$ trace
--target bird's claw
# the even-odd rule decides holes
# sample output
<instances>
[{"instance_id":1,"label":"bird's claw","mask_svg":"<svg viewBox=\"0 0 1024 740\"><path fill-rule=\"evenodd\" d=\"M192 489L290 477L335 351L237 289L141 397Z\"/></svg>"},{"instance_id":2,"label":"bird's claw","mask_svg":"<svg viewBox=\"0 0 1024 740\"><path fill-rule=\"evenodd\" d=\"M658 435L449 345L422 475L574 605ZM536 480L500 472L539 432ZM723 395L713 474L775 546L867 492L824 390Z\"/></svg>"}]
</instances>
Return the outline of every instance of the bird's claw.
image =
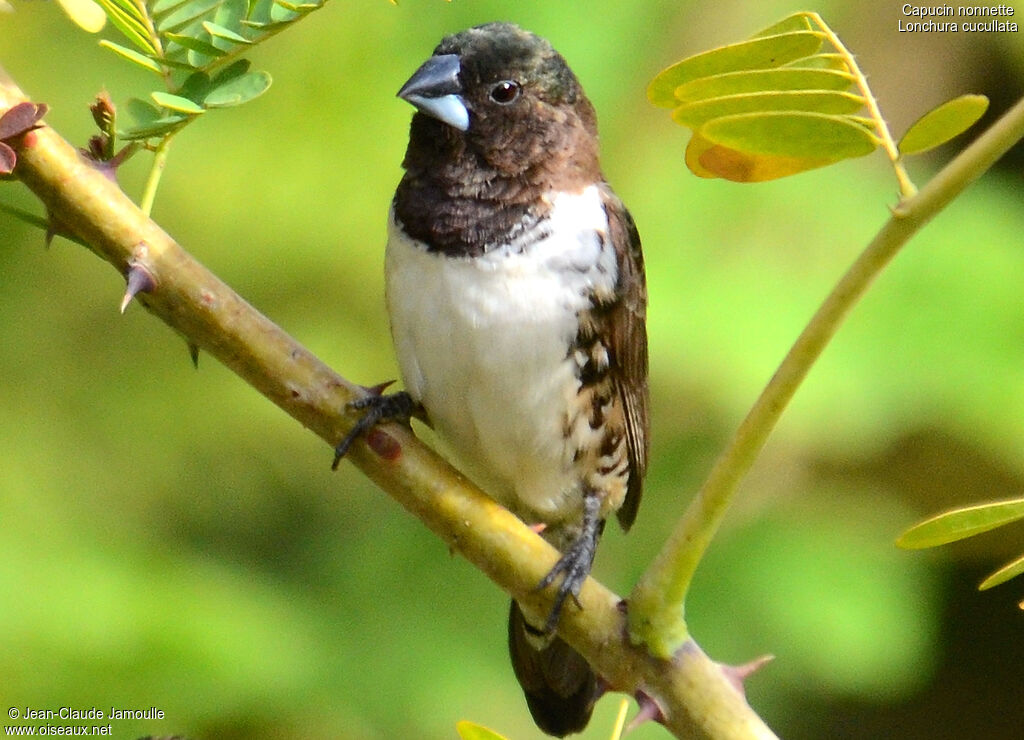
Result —
<instances>
[{"instance_id":1,"label":"bird's claw","mask_svg":"<svg viewBox=\"0 0 1024 740\"><path fill-rule=\"evenodd\" d=\"M407 424L417 408L417 404L407 392L402 391L392 394L371 394L352 401L346 405L346 409L366 411L335 448L332 470L336 470L341 460L347 453L354 441L365 434L378 424L391 421L398 421Z\"/></svg>"},{"instance_id":2,"label":"bird's claw","mask_svg":"<svg viewBox=\"0 0 1024 740\"><path fill-rule=\"evenodd\" d=\"M582 608L578 599L583 584L590 573L601 528L601 521L599 516L600 498L596 493L587 493L584 499L584 510L583 523L579 534L571 543L553 567L538 584L535 590L541 590L552 584L560 577L552 607L545 624L544 630L546 634L551 634L556 630L565 601L571 596L577 607Z\"/></svg>"}]
</instances>

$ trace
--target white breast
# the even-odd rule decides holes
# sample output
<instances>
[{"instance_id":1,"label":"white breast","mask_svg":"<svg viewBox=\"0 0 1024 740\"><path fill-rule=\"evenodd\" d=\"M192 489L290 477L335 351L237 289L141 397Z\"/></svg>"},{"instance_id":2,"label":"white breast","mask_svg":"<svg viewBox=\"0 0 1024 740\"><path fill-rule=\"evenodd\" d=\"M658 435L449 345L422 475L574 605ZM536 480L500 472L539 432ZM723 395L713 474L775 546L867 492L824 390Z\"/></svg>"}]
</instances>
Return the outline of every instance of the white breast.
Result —
<instances>
[{"instance_id":1,"label":"white breast","mask_svg":"<svg viewBox=\"0 0 1024 740\"><path fill-rule=\"evenodd\" d=\"M589 307L587 294L595 289L604 294L613 290L617 276L615 253L607 237L608 223L599 192L593 185L579 193L554 195L549 218L515 241L475 258L455 258L429 252L396 227L392 213L386 259L387 299L397 356L406 389L423 404L436 429L477 482L521 515L549 522L578 513L578 502L569 504L566 500L580 485L567 457L565 440L568 406L579 388L576 362L567 352L577 334L577 313Z\"/></svg>"}]
</instances>

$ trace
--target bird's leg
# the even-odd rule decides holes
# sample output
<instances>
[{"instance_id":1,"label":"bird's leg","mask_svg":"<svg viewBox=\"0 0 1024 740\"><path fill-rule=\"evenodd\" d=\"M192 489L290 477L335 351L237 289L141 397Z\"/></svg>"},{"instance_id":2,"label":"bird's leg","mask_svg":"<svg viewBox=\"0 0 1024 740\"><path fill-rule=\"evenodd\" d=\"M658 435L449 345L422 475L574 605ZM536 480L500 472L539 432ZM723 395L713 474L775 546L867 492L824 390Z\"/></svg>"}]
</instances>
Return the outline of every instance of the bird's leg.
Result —
<instances>
[{"instance_id":1,"label":"bird's leg","mask_svg":"<svg viewBox=\"0 0 1024 740\"><path fill-rule=\"evenodd\" d=\"M332 469L336 469L354 441L381 422L396 421L408 424L412 416L422 414L422 407L411 396L408 392L401 391L391 394L376 393L358 399L347 404L347 409L364 410L365 414L359 419L350 431L336 446Z\"/></svg>"},{"instance_id":2,"label":"bird's leg","mask_svg":"<svg viewBox=\"0 0 1024 740\"><path fill-rule=\"evenodd\" d=\"M578 534L564 551L562 556L551 570L539 583L535 590L541 590L552 584L561 576L552 608L545 625L545 632L551 634L556 629L564 603L570 594L579 607L578 594L591 569L603 522L600 516L601 499L597 492L589 490L584 494L582 525Z\"/></svg>"}]
</instances>

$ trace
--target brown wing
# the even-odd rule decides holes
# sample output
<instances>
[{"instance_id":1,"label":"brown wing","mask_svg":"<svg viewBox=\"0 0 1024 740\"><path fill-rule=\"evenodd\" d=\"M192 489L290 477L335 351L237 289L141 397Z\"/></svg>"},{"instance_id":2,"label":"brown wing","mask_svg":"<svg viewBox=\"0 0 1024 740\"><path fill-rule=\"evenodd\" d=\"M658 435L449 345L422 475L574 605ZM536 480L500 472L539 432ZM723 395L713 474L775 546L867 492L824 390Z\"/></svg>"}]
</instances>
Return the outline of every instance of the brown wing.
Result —
<instances>
[{"instance_id":1,"label":"brown wing","mask_svg":"<svg viewBox=\"0 0 1024 740\"><path fill-rule=\"evenodd\" d=\"M625 417L629 465L629 476L625 501L616 516L625 531L633 524L641 500L643 478L646 472L649 447L649 402L646 321L647 292L640 238L632 217L617 196L605 185L602 193L609 224L609 235L615 248L618 266L617 299L612 310L610 343L613 357L616 392L623 407Z\"/></svg>"}]
</instances>

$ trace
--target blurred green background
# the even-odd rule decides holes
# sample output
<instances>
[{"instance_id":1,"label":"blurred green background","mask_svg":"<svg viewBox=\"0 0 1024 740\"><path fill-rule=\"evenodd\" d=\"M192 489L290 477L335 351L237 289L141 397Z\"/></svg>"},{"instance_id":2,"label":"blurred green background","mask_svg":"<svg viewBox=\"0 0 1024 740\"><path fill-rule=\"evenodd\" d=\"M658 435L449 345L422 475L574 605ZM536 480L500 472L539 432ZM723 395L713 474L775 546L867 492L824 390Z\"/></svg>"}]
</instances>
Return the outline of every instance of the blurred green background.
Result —
<instances>
[{"instance_id":1,"label":"blurred green background","mask_svg":"<svg viewBox=\"0 0 1024 740\"><path fill-rule=\"evenodd\" d=\"M453 738L455 721L468 717L515 738L537 737L504 654L505 596L349 466L332 475L329 449L207 356L193 370L183 340L135 305L119 317L122 277L86 250L58 238L48 251L39 232L0 213L0 707L158 707L164 721L114 721L114 737L181 733L192 738ZM611 526L595 566L598 578L625 594L658 549L733 428L829 287L887 217L897 186L882 154L774 183L746 186L695 179L682 165L686 132L644 101L645 84L659 69L688 54L739 39L797 9L818 9L857 55L897 136L922 112L957 93L985 92L998 110L1024 93L1024 34L899 34L902 2L833 0L816 4L595 0L587 4L519 0L336 0L250 56L276 80L268 95L237 110L210 113L176 139L153 215L167 230L238 291L343 374L366 385L396 376L381 293L385 215L400 169L411 109L393 95L444 34L479 22L507 18L548 37L572 64L599 112L605 172L641 226L649 274L653 458L643 509L628 539ZM1019 738L1024 722L1024 583L975 593L979 578L1024 548L1020 526L937 552L899 552L891 542L909 524L951 505L1013 495L1024 489L1024 157L1019 148L915 239L849 319L778 428L698 577L688 614L696 639L718 660L737 663L771 652L777 659L747 684L751 702L781 735L788 738ZM80 146L91 132L87 103L103 87L120 103L153 90L149 76L101 49L49 0L10 0L15 12L0 15L0 63L34 99L51 104L48 122ZM600 702L587 738L607 738L617 700ZM122 170L122 185L137 198L148 162L142 154ZM0 183L1 202L40 211L24 187ZM952 153L949 147L910 165L919 184ZM634 738L666 737L660 727L646 726Z\"/></svg>"}]
</instances>

